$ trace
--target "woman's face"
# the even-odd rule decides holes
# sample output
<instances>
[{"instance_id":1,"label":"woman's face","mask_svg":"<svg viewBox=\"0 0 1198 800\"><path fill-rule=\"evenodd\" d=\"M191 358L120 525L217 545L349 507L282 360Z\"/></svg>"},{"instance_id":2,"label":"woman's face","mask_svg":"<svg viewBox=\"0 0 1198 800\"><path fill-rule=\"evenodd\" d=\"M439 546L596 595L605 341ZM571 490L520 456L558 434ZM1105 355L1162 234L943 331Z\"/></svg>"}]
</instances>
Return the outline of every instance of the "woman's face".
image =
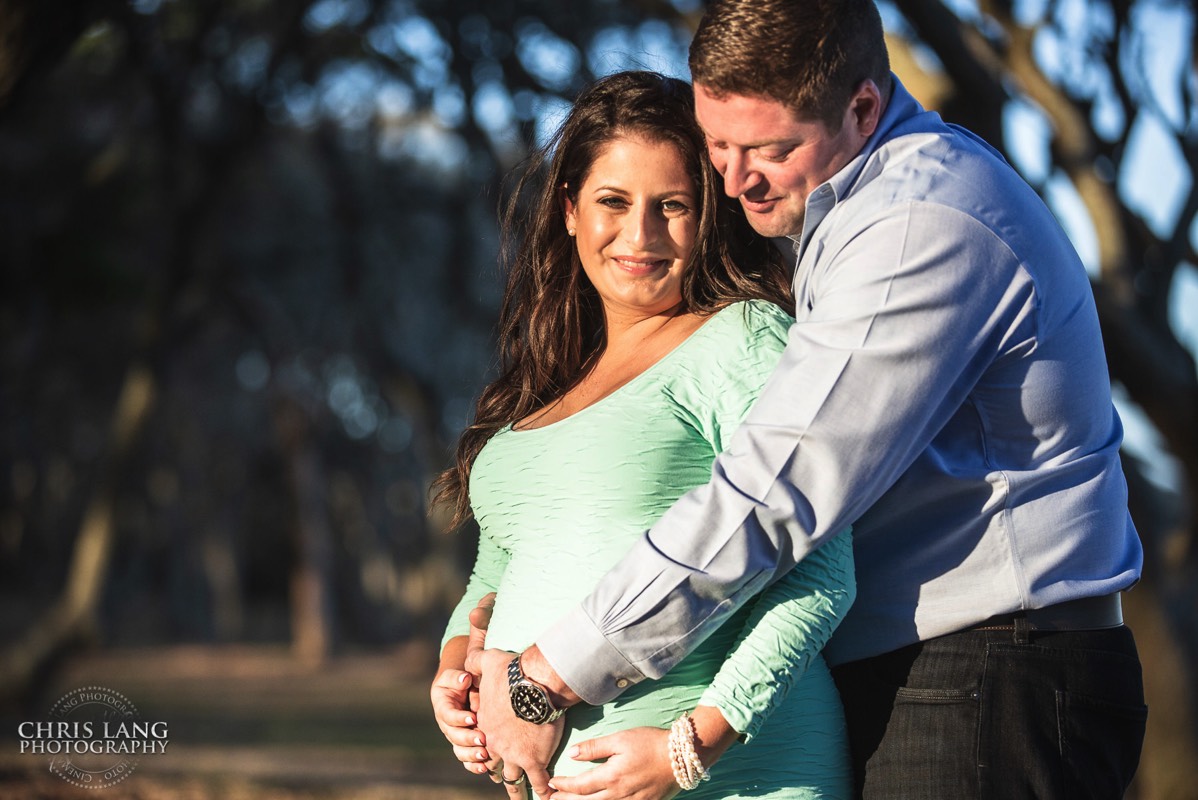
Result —
<instances>
[{"instance_id":1,"label":"woman's face","mask_svg":"<svg viewBox=\"0 0 1198 800\"><path fill-rule=\"evenodd\" d=\"M700 217L697 192L681 152L675 145L632 135L614 139L602 148L572 202L568 197L564 200L567 229L576 229L576 245L584 271L598 292L607 313L643 317L670 311L682 301L682 278L695 243Z\"/></svg>"}]
</instances>

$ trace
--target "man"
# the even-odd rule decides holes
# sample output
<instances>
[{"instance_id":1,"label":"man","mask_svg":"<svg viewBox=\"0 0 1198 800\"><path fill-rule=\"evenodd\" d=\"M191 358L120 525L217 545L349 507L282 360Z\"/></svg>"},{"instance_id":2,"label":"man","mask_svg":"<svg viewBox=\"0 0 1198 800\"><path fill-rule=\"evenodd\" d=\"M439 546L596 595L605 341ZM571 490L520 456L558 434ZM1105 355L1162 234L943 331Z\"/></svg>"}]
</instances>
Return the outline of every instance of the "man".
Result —
<instances>
[{"instance_id":1,"label":"man","mask_svg":"<svg viewBox=\"0 0 1198 800\"><path fill-rule=\"evenodd\" d=\"M1050 211L994 150L921 108L889 71L880 18L871 0L718 0L710 5L690 49L697 117L708 138L710 157L757 232L794 241L798 322L775 375L705 486L681 498L590 596L519 658L527 683L553 706L608 701L633 682L662 675L740 604L834 533L853 524L858 577L858 600L826 650L844 701L858 791L865 797L1120 797L1137 767L1146 714L1138 656L1120 612L1119 593L1138 581L1142 558L1117 455L1123 431L1112 404L1097 318L1084 268ZM553 734L514 717L495 672L510 656L490 650L481 657L487 746L504 757L508 778L525 768L535 789L545 788L535 754Z\"/></svg>"}]
</instances>

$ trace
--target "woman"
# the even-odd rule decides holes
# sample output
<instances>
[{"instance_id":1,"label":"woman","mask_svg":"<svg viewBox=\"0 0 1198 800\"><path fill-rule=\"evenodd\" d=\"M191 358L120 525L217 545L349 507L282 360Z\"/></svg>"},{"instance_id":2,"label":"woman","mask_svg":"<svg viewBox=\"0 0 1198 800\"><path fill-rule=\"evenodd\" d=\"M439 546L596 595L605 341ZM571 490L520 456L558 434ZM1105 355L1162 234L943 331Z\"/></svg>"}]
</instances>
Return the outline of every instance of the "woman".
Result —
<instances>
[{"instance_id":1,"label":"woman","mask_svg":"<svg viewBox=\"0 0 1198 800\"><path fill-rule=\"evenodd\" d=\"M510 267L500 319L501 375L480 395L475 420L459 441L456 465L439 478L437 500L451 504L460 523L473 512L481 528L478 558L466 594L450 622L433 694L435 715L460 760L481 774L490 755L463 704L466 616L485 592L498 591L487 646L518 651L586 592L677 497L707 480L713 460L750 407L781 353L791 319L780 309L790 303L787 273L771 243L754 237L736 207L726 201L693 117L690 85L650 73L632 72L606 77L581 96L553 142L534 162L515 191L505 217ZM693 797L840 797L848 794L847 758L839 699L819 652L853 597L851 549L847 535L836 537L747 606L662 679L637 685L606 706L571 708L552 774L579 774L590 766L567 757L577 744L620 731L606 741L619 751L571 788L581 795L602 787L612 796L666 797L710 772ZM536 192L529 214L520 202L529 189ZM749 742L727 749L741 735ZM692 748L700 763L685 761Z\"/></svg>"}]
</instances>

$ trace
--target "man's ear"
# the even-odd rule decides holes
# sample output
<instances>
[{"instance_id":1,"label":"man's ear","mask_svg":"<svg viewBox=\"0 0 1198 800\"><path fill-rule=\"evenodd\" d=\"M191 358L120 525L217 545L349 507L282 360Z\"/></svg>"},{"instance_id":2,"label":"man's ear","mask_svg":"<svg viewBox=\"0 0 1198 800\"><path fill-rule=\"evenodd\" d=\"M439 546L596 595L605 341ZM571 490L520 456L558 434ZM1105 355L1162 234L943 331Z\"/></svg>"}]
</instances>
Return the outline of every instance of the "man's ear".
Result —
<instances>
[{"instance_id":1,"label":"man's ear","mask_svg":"<svg viewBox=\"0 0 1198 800\"><path fill-rule=\"evenodd\" d=\"M852 116L851 122L862 139L866 139L873 134L877 127L884 110L885 105L879 89L872 79L866 79L859 84L852 97L849 106L849 110Z\"/></svg>"}]
</instances>

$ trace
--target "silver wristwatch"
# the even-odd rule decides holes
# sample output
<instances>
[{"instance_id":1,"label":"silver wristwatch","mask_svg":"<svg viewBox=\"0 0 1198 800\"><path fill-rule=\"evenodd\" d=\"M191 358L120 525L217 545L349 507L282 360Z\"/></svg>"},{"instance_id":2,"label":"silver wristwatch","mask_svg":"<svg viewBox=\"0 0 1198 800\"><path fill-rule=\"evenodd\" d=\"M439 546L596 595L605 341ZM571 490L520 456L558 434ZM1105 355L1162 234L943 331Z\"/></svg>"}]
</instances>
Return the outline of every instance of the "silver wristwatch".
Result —
<instances>
[{"instance_id":1,"label":"silver wristwatch","mask_svg":"<svg viewBox=\"0 0 1198 800\"><path fill-rule=\"evenodd\" d=\"M518 653L509 664L508 669L509 695L514 713L521 719L536 724L544 724L558 719L566 710L554 707L545 689L525 676L520 665L520 657Z\"/></svg>"}]
</instances>

